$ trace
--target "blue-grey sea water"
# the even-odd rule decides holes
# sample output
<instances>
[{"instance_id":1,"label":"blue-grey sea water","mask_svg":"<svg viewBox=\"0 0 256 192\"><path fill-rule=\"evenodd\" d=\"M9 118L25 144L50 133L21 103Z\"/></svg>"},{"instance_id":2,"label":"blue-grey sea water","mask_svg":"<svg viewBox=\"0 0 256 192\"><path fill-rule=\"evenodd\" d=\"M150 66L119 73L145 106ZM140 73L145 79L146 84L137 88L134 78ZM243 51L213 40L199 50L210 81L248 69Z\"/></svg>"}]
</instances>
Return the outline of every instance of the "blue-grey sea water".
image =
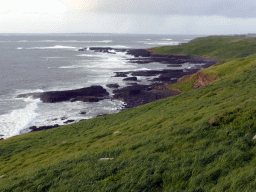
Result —
<instances>
[{"instance_id":1,"label":"blue-grey sea water","mask_svg":"<svg viewBox=\"0 0 256 192\"><path fill-rule=\"evenodd\" d=\"M128 63L126 59L132 57L124 53L111 54L103 53L96 53L89 50L89 47L141 48L145 49L147 48L166 45L177 45L180 43L185 43L197 37L196 35L143 35L121 34L86 34L0 34L0 135L5 138L20 134L30 126L35 126L52 125L56 124L63 125L65 120L69 119L77 121L92 118L100 114L113 113L120 111L125 103L118 101L105 100L95 103L77 102L43 103L38 99L27 98L19 99L15 97L22 93L40 92L56 90L68 90L91 86L92 85L101 85L111 93L112 90L106 87L106 84L113 83L117 83L122 86L126 86L122 79L123 78L113 77L114 72L125 71L155 69L164 69L168 66L156 63L146 64L140 64ZM88 47L88 51L78 51L78 49ZM141 78L141 83L147 83L145 79ZM87 114L80 114L82 110Z\"/></svg>"}]
</instances>

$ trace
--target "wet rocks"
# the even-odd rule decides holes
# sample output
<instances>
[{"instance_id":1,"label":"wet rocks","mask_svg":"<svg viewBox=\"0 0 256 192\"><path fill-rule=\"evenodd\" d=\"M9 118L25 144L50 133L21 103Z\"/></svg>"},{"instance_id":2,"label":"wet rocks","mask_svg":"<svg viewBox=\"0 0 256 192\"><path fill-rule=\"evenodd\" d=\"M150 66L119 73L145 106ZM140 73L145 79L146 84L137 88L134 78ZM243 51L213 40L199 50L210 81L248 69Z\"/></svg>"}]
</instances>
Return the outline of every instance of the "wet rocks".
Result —
<instances>
[{"instance_id":1,"label":"wet rocks","mask_svg":"<svg viewBox=\"0 0 256 192\"><path fill-rule=\"evenodd\" d=\"M128 77L126 76L130 73L128 72L114 72L115 74L116 75L112 77Z\"/></svg>"},{"instance_id":2,"label":"wet rocks","mask_svg":"<svg viewBox=\"0 0 256 192\"><path fill-rule=\"evenodd\" d=\"M150 57L152 54L148 51L144 49L129 49L128 51L127 49L127 54L134 55L132 56L139 57Z\"/></svg>"},{"instance_id":3,"label":"wet rocks","mask_svg":"<svg viewBox=\"0 0 256 192\"><path fill-rule=\"evenodd\" d=\"M60 118L61 120L65 120L69 118L65 116Z\"/></svg>"},{"instance_id":4,"label":"wet rocks","mask_svg":"<svg viewBox=\"0 0 256 192\"><path fill-rule=\"evenodd\" d=\"M66 124L76 121L74 120L68 120L64 122Z\"/></svg>"},{"instance_id":5,"label":"wet rocks","mask_svg":"<svg viewBox=\"0 0 256 192\"><path fill-rule=\"evenodd\" d=\"M119 86L116 82L115 84L107 84L106 86L109 88L119 88Z\"/></svg>"},{"instance_id":6,"label":"wet rocks","mask_svg":"<svg viewBox=\"0 0 256 192\"><path fill-rule=\"evenodd\" d=\"M137 81L137 77L129 77L124 79L122 80L124 81Z\"/></svg>"},{"instance_id":7,"label":"wet rocks","mask_svg":"<svg viewBox=\"0 0 256 192\"><path fill-rule=\"evenodd\" d=\"M146 76L144 77L149 76L154 76L159 75L163 73L165 73L165 71L161 70L143 70L139 71L133 71L132 70L131 75L136 76Z\"/></svg>"},{"instance_id":8,"label":"wet rocks","mask_svg":"<svg viewBox=\"0 0 256 192\"><path fill-rule=\"evenodd\" d=\"M196 56L180 55L165 55L153 54L147 50L143 49L123 49L107 47L91 47L90 50L97 52L109 53L111 54L115 53L112 51L119 52L125 52L130 55L134 56L134 58L127 59L132 63L143 64L153 63L151 62L156 62L164 64L175 64L194 63L194 64L201 63L205 63L207 66L209 63L209 66L214 64L220 61L220 60L209 58L205 58ZM79 51L85 51L88 49L86 48L82 49L79 49Z\"/></svg>"},{"instance_id":9,"label":"wet rocks","mask_svg":"<svg viewBox=\"0 0 256 192\"><path fill-rule=\"evenodd\" d=\"M84 111L82 111L78 114L85 115L87 113Z\"/></svg>"},{"instance_id":10,"label":"wet rocks","mask_svg":"<svg viewBox=\"0 0 256 192\"><path fill-rule=\"evenodd\" d=\"M135 90L130 90L129 93L130 97L131 96L137 95L141 93L141 90L139 89L133 89Z\"/></svg>"},{"instance_id":11,"label":"wet rocks","mask_svg":"<svg viewBox=\"0 0 256 192\"><path fill-rule=\"evenodd\" d=\"M113 99L119 99L123 100L126 104L124 109L132 108L151 102L161 99L171 96L173 96L181 93L181 92L173 90L166 89L162 90L159 90L155 88L164 85L159 83L160 84L148 85L132 85L119 89L114 90L113 92L114 94Z\"/></svg>"},{"instance_id":12,"label":"wet rocks","mask_svg":"<svg viewBox=\"0 0 256 192\"><path fill-rule=\"evenodd\" d=\"M67 101L78 101L93 102L97 102L101 99L104 99L104 97L110 94L101 86L90 86L92 87L88 87L74 90L58 91L54 91L39 93L33 93L23 94L16 96L19 98L33 96L33 98L40 98L40 100L46 103L53 103Z\"/></svg>"},{"instance_id":13,"label":"wet rocks","mask_svg":"<svg viewBox=\"0 0 256 192\"><path fill-rule=\"evenodd\" d=\"M29 129L32 131L30 132L45 130L54 128L61 127L57 124L50 126L42 126L38 127L34 126L29 127Z\"/></svg>"},{"instance_id":14,"label":"wet rocks","mask_svg":"<svg viewBox=\"0 0 256 192\"><path fill-rule=\"evenodd\" d=\"M77 96L77 97L70 100L72 102L78 101L87 102L99 102L99 101L104 99L104 97L100 97L90 96Z\"/></svg>"},{"instance_id":15,"label":"wet rocks","mask_svg":"<svg viewBox=\"0 0 256 192\"><path fill-rule=\"evenodd\" d=\"M182 64L170 64L168 65L166 66L168 67L182 67Z\"/></svg>"}]
</instances>

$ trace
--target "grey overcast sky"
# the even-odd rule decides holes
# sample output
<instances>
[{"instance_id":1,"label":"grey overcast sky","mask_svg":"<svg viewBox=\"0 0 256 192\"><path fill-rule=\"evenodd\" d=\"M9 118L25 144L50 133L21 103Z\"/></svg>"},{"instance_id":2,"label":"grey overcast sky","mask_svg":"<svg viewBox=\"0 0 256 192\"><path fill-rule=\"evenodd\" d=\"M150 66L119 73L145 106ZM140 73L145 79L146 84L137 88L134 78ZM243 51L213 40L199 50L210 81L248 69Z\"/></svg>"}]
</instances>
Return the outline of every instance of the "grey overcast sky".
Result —
<instances>
[{"instance_id":1,"label":"grey overcast sky","mask_svg":"<svg viewBox=\"0 0 256 192\"><path fill-rule=\"evenodd\" d=\"M129 33L152 34L204 34L208 35L215 34L233 34L256 33L256 0L39 0L7 0L0 3L0 33L87 33Z\"/></svg>"}]
</instances>

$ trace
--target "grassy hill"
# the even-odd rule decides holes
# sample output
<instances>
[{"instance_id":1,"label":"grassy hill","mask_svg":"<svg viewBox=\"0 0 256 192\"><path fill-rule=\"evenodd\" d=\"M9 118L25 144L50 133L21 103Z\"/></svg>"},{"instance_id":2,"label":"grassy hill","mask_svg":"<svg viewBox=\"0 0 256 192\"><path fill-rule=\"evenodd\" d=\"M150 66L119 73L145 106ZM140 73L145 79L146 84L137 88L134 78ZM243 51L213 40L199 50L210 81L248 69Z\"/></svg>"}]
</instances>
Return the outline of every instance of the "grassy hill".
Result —
<instances>
[{"instance_id":1,"label":"grassy hill","mask_svg":"<svg viewBox=\"0 0 256 192\"><path fill-rule=\"evenodd\" d=\"M152 51L165 54L188 54L227 59L207 69L200 71L196 74L182 78L177 85L170 86L173 88L183 90L183 94L154 102L115 114L103 116L54 129L26 134L0 141L0 191L157 191L240 191L254 191L256 187L256 142L253 138L256 133L256 48L250 45L256 44L256 40L236 37L208 37L197 39L190 43L178 46L156 48ZM217 50L228 51L219 55ZM208 48L199 48L204 46ZM227 50L222 48L226 46Z\"/></svg>"},{"instance_id":2,"label":"grassy hill","mask_svg":"<svg viewBox=\"0 0 256 192\"><path fill-rule=\"evenodd\" d=\"M177 46L166 46L149 49L153 52L160 54L176 54L181 55L179 54L190 55L208 57L222 59L239 58L248 56L256 53L256 38L248 38L240 36L210 36L208 37L203 37L197 38L193 40L189 43Z\"/></svg>"}]
</instances>

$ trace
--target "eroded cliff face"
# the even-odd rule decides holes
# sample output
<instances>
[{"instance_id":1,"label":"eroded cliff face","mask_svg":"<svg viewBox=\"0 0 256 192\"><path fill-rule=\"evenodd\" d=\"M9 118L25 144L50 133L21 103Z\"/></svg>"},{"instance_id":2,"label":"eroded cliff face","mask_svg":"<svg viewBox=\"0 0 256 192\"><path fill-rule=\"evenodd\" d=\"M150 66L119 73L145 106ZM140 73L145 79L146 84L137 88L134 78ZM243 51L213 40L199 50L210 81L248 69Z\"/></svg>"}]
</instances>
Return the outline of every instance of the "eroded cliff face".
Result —
<instances>
[{"instance_id":1,"label":"eroded cliff face","mask_svg":"<svg viewBox=\"0 0 256 192\"><path fill-rule=\"evenodd\" d=\"M215 77L208 74L201 72L203 71L199 71L194 74L183 76L182 78L178 79L177 84L184 83L184 82L187 83L191 84L191 88L192 87L195 89L197 89L207 85L210 83L211 83L216 79Z\"/></svg>"}]
</instances>

